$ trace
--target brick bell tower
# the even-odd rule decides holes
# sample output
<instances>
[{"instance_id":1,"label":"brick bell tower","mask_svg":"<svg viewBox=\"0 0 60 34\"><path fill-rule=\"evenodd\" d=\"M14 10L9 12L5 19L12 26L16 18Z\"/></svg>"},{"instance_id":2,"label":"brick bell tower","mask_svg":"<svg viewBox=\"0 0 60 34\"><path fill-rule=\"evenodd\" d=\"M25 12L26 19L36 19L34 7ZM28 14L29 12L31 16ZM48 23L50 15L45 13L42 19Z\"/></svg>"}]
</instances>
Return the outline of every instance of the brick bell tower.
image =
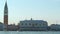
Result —
<instances>
[{"instance_id":1,"label":"brick bell tower","mask_svg":"<svg viewBox=\"0 0 60 34\"><path fill-rule=\"evenodd\" d=\"M4 30L6 30L7 32L8 26L8 12L7 1L5 2L4 11Z\"/></svg>"}]
</instances>

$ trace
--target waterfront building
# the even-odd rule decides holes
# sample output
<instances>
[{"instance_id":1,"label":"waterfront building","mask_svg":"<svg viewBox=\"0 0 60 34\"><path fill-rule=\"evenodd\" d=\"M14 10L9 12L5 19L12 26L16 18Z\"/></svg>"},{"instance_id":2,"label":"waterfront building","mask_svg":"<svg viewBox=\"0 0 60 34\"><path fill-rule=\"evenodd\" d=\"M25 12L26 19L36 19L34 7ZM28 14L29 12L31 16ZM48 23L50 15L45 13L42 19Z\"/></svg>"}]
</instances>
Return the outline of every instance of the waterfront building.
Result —
<instances>
[{"instance_id":1,"label":"waterfront building","mask_svg":"<svg viewBox=\"0 0 60 34\"><path fill-rule=\"evenodd\" d=\"M50 26L50 30L55 31L60 31L60 25L58 24L53 24Z\"/></svg>"},{"instance_id":2,"label":"waterfront building","mask_svg":"<svg viewBox=\"0 0 60 34\"><path fill-rule=\"evenodd\" d=\"M3 31L3 26L4 24L0 22L0 31Z\"/></svg>"},{"instance_id":3,"label":"waterfront building","mask_svg":"<svg viewBox=\"0 0 60 34\"><path fill-rule=\"evenodd\" d=\"M34 31L40 31L38 30L42 31L47 30L48 25L47 22L48 21L40 20L31 20L33 19L29 20L20 21L19 26L19 30L23 30Z\"/></svg>"},{"instance_id":4,"label":"waterfront building","mask_svg":"<svg viewBox=\"0 0 60 34\"><path fill-rule=\"evenodd\" d=\"M18 30L18 26L14 24L10 24L9 26L8 24L8 29L6 30L11 31L17 31Z\"/></svg>"}]
</instances>

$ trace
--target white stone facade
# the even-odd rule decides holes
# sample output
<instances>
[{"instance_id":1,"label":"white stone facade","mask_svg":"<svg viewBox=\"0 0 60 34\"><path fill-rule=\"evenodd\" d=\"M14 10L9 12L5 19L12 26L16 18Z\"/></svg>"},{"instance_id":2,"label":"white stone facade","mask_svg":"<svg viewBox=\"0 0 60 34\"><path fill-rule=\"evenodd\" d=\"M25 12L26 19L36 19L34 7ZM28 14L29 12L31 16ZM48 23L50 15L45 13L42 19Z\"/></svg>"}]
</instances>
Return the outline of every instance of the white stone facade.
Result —
<instances>
[{"instance_id":1,"label":"white stone facade","mask_svg":"<svg viewBox=\"0 0 60 34\"><path fill-rule=\"evenodd\" d=\"M23 20L25 21L20 21L19 25L20 29L18 30L25 30L23 29L28 30L46 30L48 25L46 21L40 20Z\"/></svg>"}]
</instances>

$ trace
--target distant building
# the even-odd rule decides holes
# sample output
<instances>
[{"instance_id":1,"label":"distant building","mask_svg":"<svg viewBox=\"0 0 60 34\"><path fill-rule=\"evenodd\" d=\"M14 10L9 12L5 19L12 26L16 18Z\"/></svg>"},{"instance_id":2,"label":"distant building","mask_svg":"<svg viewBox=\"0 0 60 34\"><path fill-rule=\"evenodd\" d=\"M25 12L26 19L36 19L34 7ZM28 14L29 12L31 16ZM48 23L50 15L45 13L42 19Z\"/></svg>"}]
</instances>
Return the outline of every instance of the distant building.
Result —
<instances>
[{"instance_id":1,"label":"distant building","mask_svg":"<svg viewBox=\"0 0 60 34\"><path fill-rule=\"evenodd\" d=\"M3 23L0 22L0 31L3 31Z\"/></svg>"},{"instance_id":2,"label":"distant building","mask_svg":"<svg viewBox=\"0 0 60 34\"><path fill-rule=\"evenodd\" d=\"M52 24L50 27L50 30L55 31L60 31L60 25L56 24Z\"/></svg>"},{"instance_id":3,"label":"distant building","mask_svg":"<svg viewBox=\"0 0 60 34\"><path fill-rule=\"evenodd\" d=\"M46 21L40 20L31 20L33 19L29 20L20 21L19 26L19 30L26 30L33 31L37 31L41 30L42 31L47 30L48 25Z\"/></svg>"},{"instance_id":4,"label":"distant building","mask_svg":"<svg viewBox=\"0 0 60 34\"><path fill-rule=\"evenodd\" d=\"M18 26L14 24L10 24L12 25L8 25L8 29L6 30L11 31L17 31L18 30Z\"/></svg>"}]
</instances>

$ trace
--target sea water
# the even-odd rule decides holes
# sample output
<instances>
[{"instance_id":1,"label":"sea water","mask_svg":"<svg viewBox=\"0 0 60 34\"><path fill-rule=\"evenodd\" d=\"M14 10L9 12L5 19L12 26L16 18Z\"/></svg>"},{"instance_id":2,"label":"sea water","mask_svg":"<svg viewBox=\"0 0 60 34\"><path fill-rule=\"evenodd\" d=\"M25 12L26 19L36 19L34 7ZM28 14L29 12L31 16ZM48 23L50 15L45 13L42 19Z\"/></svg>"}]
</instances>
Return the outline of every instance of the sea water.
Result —
<instances>
[{"instance_id":1,"label":"sea water","mask_svg":"<svg viewBox=\"0 0 60 34\"><path fill-rule=\"evenodd\" d=\"M60 31L0 31L0 34L60 34Z\"/></svg>"}]
</instances>

